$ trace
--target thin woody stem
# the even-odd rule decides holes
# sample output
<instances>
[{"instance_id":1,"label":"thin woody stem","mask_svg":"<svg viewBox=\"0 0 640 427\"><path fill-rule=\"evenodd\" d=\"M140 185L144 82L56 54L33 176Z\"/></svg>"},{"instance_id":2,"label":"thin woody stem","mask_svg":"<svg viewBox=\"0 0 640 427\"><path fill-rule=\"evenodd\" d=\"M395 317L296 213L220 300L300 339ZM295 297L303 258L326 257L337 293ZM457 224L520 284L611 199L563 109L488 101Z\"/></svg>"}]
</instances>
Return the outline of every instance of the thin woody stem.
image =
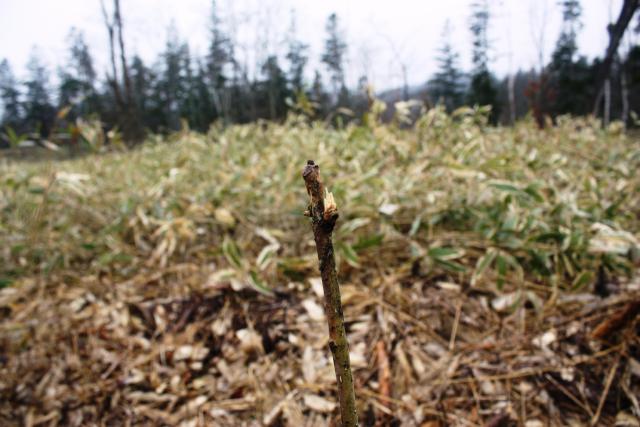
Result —
<instances>
[{"instance_id":1,"label":"thin woody stem","mask_svg":"<svg viewBox=\"0 0 640 427\"><path fill-rule=\"evenodd\" d=\"M306 188L310 198L310 205L306 214L311 217L312 228L316 245L325 299L325 308L329 329L329 346L332 353L338 388L342 425L344 427L358 427L358 419L355 404L355 396L352 372L350 367L349 348L344 323L339 284L337 276L332 239L332 232L339 215L331 194L326 192L326 207L325 203L325 190L320 178L319 167L310 159L302 172Z\"/></svg>"}]
</instances>

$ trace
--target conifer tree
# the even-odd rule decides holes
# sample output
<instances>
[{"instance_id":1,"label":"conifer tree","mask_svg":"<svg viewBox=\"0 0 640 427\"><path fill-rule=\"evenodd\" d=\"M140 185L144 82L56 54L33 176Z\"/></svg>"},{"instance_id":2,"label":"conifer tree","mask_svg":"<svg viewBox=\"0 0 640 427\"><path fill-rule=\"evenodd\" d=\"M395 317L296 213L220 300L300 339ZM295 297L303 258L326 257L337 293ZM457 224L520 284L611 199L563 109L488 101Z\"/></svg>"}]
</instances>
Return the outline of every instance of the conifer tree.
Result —
<instances>
[{"instance_id":1,"label":"conifer tree","mask_svg":"<svg viewBox=\"0 0 640 427\"><path fill-rule=\"evenodd\" d=\"M184 43L180 43L176 29L170 28L165 50L162 55L163 59L163 69L162 76L159 83L159 87L163 101L164 124L168 129L177 130L180 126L180 119L184 117L185 103L188 91L186 76L186 68L189 64L188 53L188 46Z\"/></svg>"},{"instance_id":2,"label":"conifer tree","mask_svg":"<svg viewBox=\"0 0 640 427\"><path fill-rule=\"evenodd\" d=\"M288 94L287 87L287 81L283 71L279 66L278 61L276 56L270 55L261 69L265 77L265 83L267 91L269 118L273 120L286 116L286 99Z\"/></svg>"},{"instance_id":3,"label":"conifer tree","mask_svg":"<svg viewBox=\"0 0 640 427\"><path fill-rule=\"evenodd\" d=\"M482 106L489 105L492 107L491 118L491 122L495 124L500 114L499 105L497 98L497 90L494 77L491 73L488 66L489 56L489 50L488 27L490 16L489 8L487 0L476 0L472 5L472 13L470 23L470 29L473 39L472 60L473 66L468 97L468 102L472 105L478 105Z\"/></svg>"},{"instance_id":4,"label":"conifer tree","mask_svg":"<svg viewBox=\"0 0 640 427\"><path fill-rule=\"evenodd\" d=\"M327 113L329 106L329 96L325 90L322 80L321 74L317 69L315 72L311 90L311 98L314 104L316 115L320 117L324 117Z\"/></svg>"},{"instance_id":5,"label":"conifer tree","mask_svg":"<svg viewBox=\"0 0 640 427\"><path fill-rule=\"evenodd\" d=\"M586 114L588 110L587 106L591 95L589 91L592 83L590 73L589 66L584 58L577 58L578 49L577 42L578 32L582 26L580 20L582 9L579 0L563 0L558 3L562 7L563 23L561 32L552 55L551 61L548 68L553 92L553 100L551 109L554 116L561 114Z\"/></svg>"},{"instance_id":6,"label":"conifer tree","mask_svg":"<svg viewBox=\"0 0 640 427\"><path fill-rule=\"evenodd\" d=\"M332 86L333 95L336 99L345 86L344 59L347 47L340 32L337 14L333 13L328 17L325 29L327 34L325 42L325 49L321 59L325 65L330 74L330 78Z\"/></svg>"},{"instance_id":7,"label":"conifer tree","mask_svg":"<svg viewBox=\"0 0 640 427\"><path fill-rule=\"evenodd\" d=\"M23 118L20 100L20 93L17 82L10 67L9 61L5 59L0 62L0 102L2 109L0 124L2 128L9 126L15 131L23 131L19 127Z\"/></svg>"},{"instance_id":8,"label":"conifer tree","mask_svg":"<svg viewBox=\"0 0 640 427\"><path fill-rule=\"evenodd\" d=\"M286 57L288 61L288 76L291 89L294 93L298 93L304 90L304 73L306 65L308 61L308 57L306 53L308 49L308 45L297 39L296 32L295 14L292 11L291 24L288 36L287 35L288 50Z\"/></svg>"},{"instance_id":9,"label":"conifer tree","mask_svg":"<svg viewBox=\"0 0 640 427\"><path fill-rule=\"evenodd\" d=\"M100 102L98 94L95 87L95 83L97 76L94 66L93 59L89 51L89 47L84 38L84 34L72 27L68 37L69 47L69 57L66 65L59 70L60 80L58 99L59 108L72 107L70 114L71 118L86 116L100 113Z\"/></svg>"},{"instance_id":10,"label":"conifer tree","mask_svg":"<svg viewBox=\"0 0 640 427\"><path fill-rule=\"evenodd\" d=\"M211 25L211 30L209 50L206 60L207 66L209 87L212 99L215 106L216 116L221 117L226 121L229 119L225 99L225 86L228 79L225 73L227 66L231 63L230 40L223 30L218 8L216 0L212 0Z\"/></svg>"},{"instance_id":11,"label":"conifer tree","mask_svg":"<svg viewBox=\"0 0 640 427\"><path fill-rule=\"evenodd\" d=\"M464 93L463 82L463 75L458 66L459 55L454 49L450 41L451 33L451 28L448 20L444 28L442 35L443 42L438 54L437 61L439 65L438 70L429 83L429 89L432 99L437 102L441 102L446 107L447 111L451 111L462 105Z\"/></svg>"},{"instance_id":12,"label":"conifer tree","mask_svg":"<svg viewBox=\"0 0 640 427\"><path fill-rule=\"evenodd\" d=\"M25 88L25 94L22 108L24 112L25 124L29 130L39 131L40 135L44 137L49 135L55 116L55 110L51 102L49 83L49 73L45 66L41 61L36 51L33 51L27 65L28 75L27 79L24 84Z\"/></svg>"}]
</instances>

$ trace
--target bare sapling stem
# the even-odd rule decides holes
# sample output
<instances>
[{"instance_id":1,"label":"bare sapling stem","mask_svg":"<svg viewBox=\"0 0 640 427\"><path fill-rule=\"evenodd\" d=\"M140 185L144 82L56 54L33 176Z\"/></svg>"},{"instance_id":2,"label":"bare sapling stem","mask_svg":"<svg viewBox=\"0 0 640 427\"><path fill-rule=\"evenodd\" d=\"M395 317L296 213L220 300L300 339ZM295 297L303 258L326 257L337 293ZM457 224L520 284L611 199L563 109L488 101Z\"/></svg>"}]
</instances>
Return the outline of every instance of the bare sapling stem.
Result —
<instances>
[{"instance_id":1,"label":"bare sapling stem","mask_svg":"<svg viewBox=\"0 0 640 427\"><path fill-rule=\"evenodd\" d=\"M355 396L352 372L350 365L349 348L344 323L344 319L332 241L332 232L339 215L333 196L324 186L320 178L319 166L315 164L313 160L309 160L303 171L303 176L306 188L310 198L310 204L305 214L311 218L312 229L316 245L325 299L325 311L329 328L329 346L332 354L337 381L342 427L353 427L358 426L358 419L355 404Z\"/></svg>"}]
</instances>

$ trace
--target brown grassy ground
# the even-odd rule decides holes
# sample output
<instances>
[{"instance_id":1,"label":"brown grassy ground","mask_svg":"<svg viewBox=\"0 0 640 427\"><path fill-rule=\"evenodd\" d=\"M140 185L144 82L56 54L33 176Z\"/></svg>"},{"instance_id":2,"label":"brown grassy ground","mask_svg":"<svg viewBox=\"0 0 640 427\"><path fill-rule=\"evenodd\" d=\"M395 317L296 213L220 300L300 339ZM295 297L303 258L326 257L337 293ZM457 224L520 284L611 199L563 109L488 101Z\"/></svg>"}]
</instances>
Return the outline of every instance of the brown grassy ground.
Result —
<instances>
[{"instance_id":1,"label":"brown grassy ground","mask_svg":"<svg viewBox=\"0 0 640 427\"><path fill-rule=\"evenodd\" d=\"M307 201L300 173L307 157L317 158L342 214L335 239L362 426L602 425L638 425L640 386L640 338L634 319L615 326L602 340L591 337L594 330L640 297L640 282L635 274L640 203L638 141L614 128L603 131L586 121L569 121L541 134L528 122L513 129L488 129L474 112L461 112L455 120L435 110L423 117L412 131L383 126L334 130L293 120L285 126L238 126L204 135L183 133L127 153L110 153L54 163L0 165L0 335L0 425L124 425L315 426L338 425L335 388L313 241L307 220L301 215Z\"/></svg>"}]
</instances>

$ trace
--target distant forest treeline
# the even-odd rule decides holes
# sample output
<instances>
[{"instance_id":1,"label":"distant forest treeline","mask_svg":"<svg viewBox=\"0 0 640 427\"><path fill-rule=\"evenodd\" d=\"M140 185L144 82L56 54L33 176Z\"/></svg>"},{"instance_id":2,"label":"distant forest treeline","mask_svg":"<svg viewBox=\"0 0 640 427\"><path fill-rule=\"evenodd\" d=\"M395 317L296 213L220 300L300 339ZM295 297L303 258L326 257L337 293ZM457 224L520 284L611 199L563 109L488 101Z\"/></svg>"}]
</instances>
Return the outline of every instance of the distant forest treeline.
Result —
<instances>
[{"instance_id":1,"label":"distant forest treeline","mask_svg":"<svg viewBox=\"0 0 640 427\"><path fill-rule=\"evenodd\" d=\"M117 127L129 142L139 140L148 132L163 132L180 129L183 119L194 129L204 131L216 120L226 123L244 123L260 119L281 120L294 108L328 120L357 120L370 106L367 77L361 77L357 88L348 88L345 82L345 57L348 47L342 34L338 16L332 14L327 19L324 51L321 58L324 70L316 70L313 80L307 81L308 46L296 37L294 21L287 37L286 55L269 54L256 78L250 79L248 71L236 58L236 47L224 29L216 2L212 1L210 41L206 57L196 57L174 31L170 32L165 48L153 65L146 64L139 56L128 57L123 35L123 20L119 0L114 0L109 10L101 1L105 27L109 37L109 70L97 71L82 32L72 29L69 36L69 60L58 72L58 87L51 87L49 71L35 54L28 63L28 76L23 82L16 79L7 60L0 62L0 100L2 108L0 145L19 140L21 135L36 133L47 139L55 132L73 133L77 118L99 118L106 129ZM616 21L609 25L610 44L601 58L589 61L578 53L577 36L581 28L581 6L579 0L564 0L557 2L563 13L562 29L549 62L536 70L520 71L499 81L490 68L490 41L487 34L491 13L487 0L472 2L469 29L472 34L472 68L468 73L460 69L457 52L450 42L448 24L444 30L438 56L439 70L421 88L404 87L377 95L390 104L412 98L431 106L440 103L450 111L464 105L492 105L492 123L509 124L531 111L541 126L562 114L583 115L594 113L608 122L616 118L629 123L640 109L640 46L633 46L621 56L618 48L628 26L640 33L640 19L634 19L640 0L625 0Z\"/></svg>"}]
</instances>

